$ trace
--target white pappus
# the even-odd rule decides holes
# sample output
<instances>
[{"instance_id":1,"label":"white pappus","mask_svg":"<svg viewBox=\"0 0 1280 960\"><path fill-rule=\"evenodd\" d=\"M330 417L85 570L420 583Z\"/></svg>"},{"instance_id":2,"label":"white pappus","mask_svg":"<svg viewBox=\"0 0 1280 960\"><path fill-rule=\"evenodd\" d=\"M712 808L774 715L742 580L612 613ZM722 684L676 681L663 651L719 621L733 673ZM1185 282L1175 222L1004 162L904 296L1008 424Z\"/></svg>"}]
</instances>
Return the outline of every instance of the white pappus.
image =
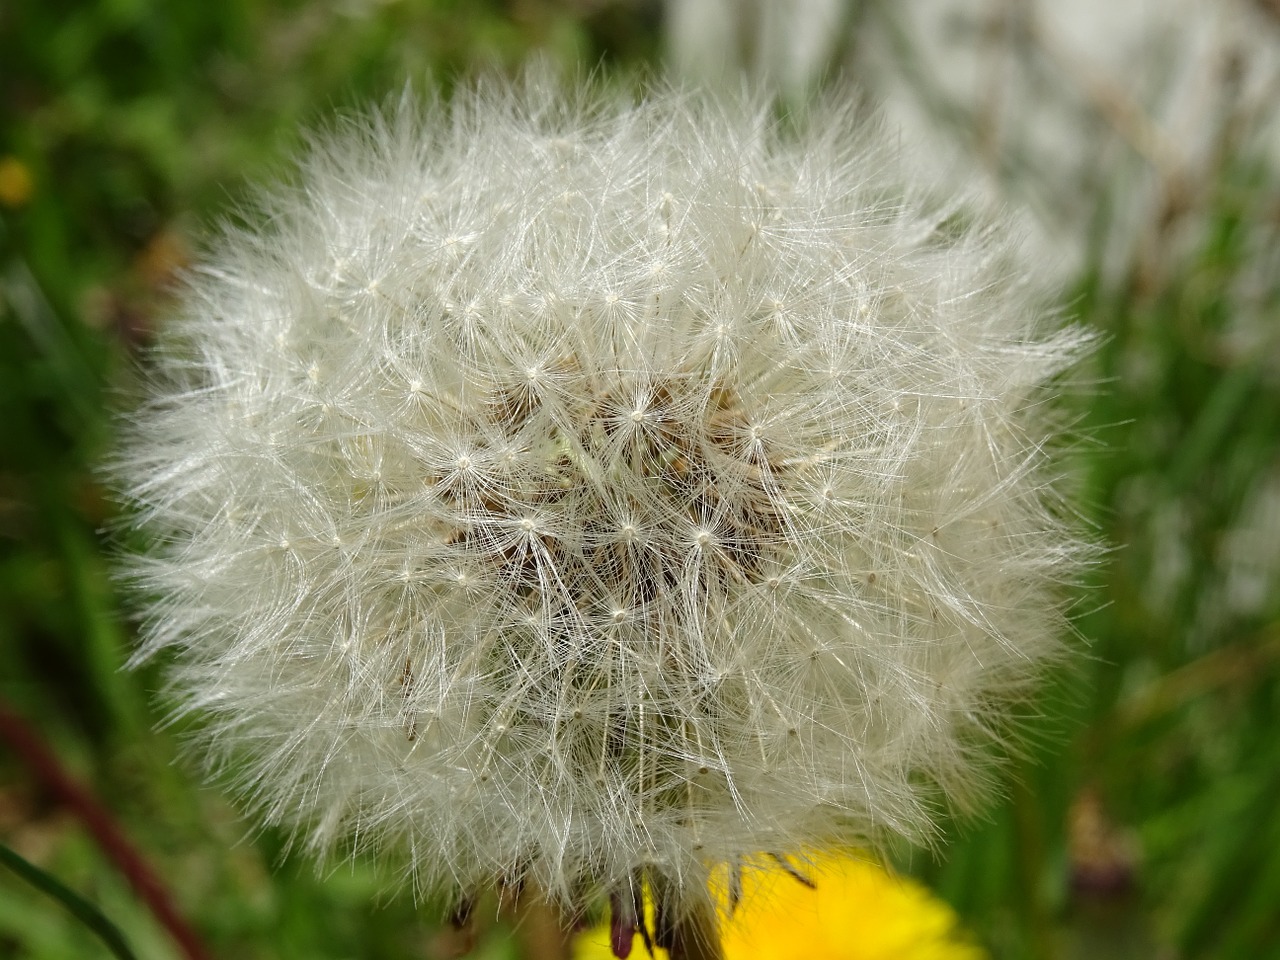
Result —
<instances>
[{"instance_id":1,"label":"white pappus","mask_svg":"<svg viewBox=\"0 0 1280 960\"><path fill-rule=\"evenodd\" d=\"M293 184L268 192L260 229L228 229L192 276L182 307L156 346L151 398L134 416L112 470L152 550L128 563L145 610L141 658L172 647L178 710L201 715L200 746L265 822L282 825L315 854L372 853L424 896L464 901L486 886L533 884L574 911L599 891L630 904L639 879L652 883L670 912L698 908L710 868L762 854L801 858L816 845L927 837L942 802L963 809L982 792L989 753L1045 665L1062 650L1063 590L1090 553L1065 520L1050 459L1052 382L1086 349L1088 336L1047 319L1002 228L929 203L899 176L880 130L833 105L784 126L761 104L663 90L637 100L534 78L513 86L476 84L445 104L407 100L318 136Z\"/></svg>"}]
</instances>

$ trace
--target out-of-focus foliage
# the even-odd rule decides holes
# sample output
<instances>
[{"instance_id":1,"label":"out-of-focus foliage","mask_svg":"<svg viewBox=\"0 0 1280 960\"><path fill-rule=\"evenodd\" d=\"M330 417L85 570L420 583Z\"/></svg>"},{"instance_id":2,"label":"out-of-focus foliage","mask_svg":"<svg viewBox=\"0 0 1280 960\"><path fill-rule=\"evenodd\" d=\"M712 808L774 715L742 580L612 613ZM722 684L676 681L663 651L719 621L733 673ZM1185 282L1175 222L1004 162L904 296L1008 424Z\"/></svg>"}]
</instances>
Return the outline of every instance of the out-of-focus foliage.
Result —
<instances>
[{"instance_id":1,"label":"out-of-focus foliage","mask_svg":"<svg viewBox=\"0 0 1280 960\"><path fill-rule=\"evenodd\" d=\"M38 728L67 766L111 809L219 957L435 957L449 948L430 916L358 864L319 878L304 861L283 859L284 836L254 835L177 755L180 732L163 726L159 671L121 672L131 638L107 570L109 505L91 473L110 440L109 408L127 406L128 358L165 314L166 289L216 217L228 215L249 183L280 174L301 130L345 106L452 79L484 64L510 70L531 51L607 73L654 63L660 52L660 3L544 0L162 3L157 0L18 1L0 5L0 695ZM979 823L958 825L936 856L903 853L902 862L946 895L996 958L1206 957L1247 960L1280 955L1280 812L1280 422L1280 177L1274 152L1239 126L1275 119L1246 115L1214 132L1204 157L1139 226L1137 245L1125 183L1111 182L1111 163L1133 178L1162 173L1100 113L1092 125L1109 146L1089 172L1098 191L1065 193L1055 201L1088 206L1082 269L1065 281L1064 305L1106 336L1095 362L1096 389L1081 400L1077 459L1083 516L1115 549L1077 609L1087 654L1044 698L1030 755L1012 766L1010 798ZM145 958L177 957L169 940L75 820L0 745L0 839L98 904ZM52 903L9 874L0 875L0 954L48 960L100 956L102 948ZM1091 76L1088 63L1063 63L1019 47L1059 95ZM971 117L935 102L931 121L962 145L985 143ZM516 944L486 905L480 956L515 956ZM908 81L924 75L908 23L888 48ZM861 30L895 4L848 2L838 29ZM1273 1L1257 0L1258 42L1278 43ZM830 45L850 72L861 70L857 35ZM1108 106L1088 85L1071 99L1085 113ZM1044 169L1014 171L1050 190Z\"/></svg>"}]
</instances>

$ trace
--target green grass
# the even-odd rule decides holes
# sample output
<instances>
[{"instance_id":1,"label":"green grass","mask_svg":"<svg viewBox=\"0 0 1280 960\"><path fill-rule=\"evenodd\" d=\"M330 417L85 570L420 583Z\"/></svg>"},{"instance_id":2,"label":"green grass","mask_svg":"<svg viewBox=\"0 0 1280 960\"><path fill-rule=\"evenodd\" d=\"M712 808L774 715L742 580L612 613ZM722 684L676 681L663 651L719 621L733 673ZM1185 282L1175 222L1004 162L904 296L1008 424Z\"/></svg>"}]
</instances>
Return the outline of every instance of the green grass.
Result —
<instances>
[{"instance_id":1,"label":"green grass","mask_svg":"<svg viewBox=\"0 0 1280 960\"><path fill-rule=\"evenodd\" d=\"M399 89L406 79L445 86L479 62L511 67L532 49L606 71L649 63L658 52L654 23L636 6L578 16L551 0L324 5L243 0L221 5L102 0L84 3L15 3L0 8L0 156L17 158L35 181L26 201L0 209L0 696L38 729L66 766L111 810L219 958L430 957L435 924L410 898L357 864L319 877L307 862L282 857L283 837L254 833L179 755L179 731L162 727L158 667L123 672L132 634L109 573L111 506L91 469L111 443L110 409L123 405L131 354L166 312L166 278L251 183L278 174L302 127L338 108ZM1226 960L1280 956L1280 812L1280 547L1280 419L1280 268L1280 173L1255 156L1232 155L1205 185L1194 243L1144 263L1087 267L1063 302L1104 337L1088 372L1099 384L1079 399L1080 439L1071 457L1085 519L1113 549L1078 605L1082 665L1054 681L1034 719L1028 756L1009 766L1007 798L979 822L955 825L937 854L904 855L903 862L949 899L998 958L1214 957ZM143 958L175 958L175 948L100 850L8 750L0 747L0 840L99 907ZM50 960L108 955L93 935L18 876L0 873L0 955ZM1113 889L1084 889L1082 861L1102 850L1129 865ZM498 928L481 947L485 957L513 955L510 935ZM1099 237L1109 230L1110 197L1095 197ZM1082 849L1089 813L1100 844Z\"/></svg>"}]
</instances>

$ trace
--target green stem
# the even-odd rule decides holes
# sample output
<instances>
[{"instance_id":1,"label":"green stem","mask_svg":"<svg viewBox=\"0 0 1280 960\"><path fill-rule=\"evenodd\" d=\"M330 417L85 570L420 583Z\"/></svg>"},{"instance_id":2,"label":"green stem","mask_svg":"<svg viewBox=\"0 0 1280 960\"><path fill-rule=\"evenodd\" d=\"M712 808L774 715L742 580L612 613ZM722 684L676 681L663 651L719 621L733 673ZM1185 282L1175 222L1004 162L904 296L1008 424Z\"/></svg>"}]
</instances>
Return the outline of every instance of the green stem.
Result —
<instances>
[{"instance_id":1,"label":"green stem","mask_svg":"<svg viewBox=\"0 0 1280 960\"><path fill-rule=\"evenodd\" d=\"M209 960L210 955L198 936L182 916L165 886L125 835L111 814L90 791L75 781L32 726L4 702L0 700L0 742L6 743L22 760L48 791L81 821L105 855L129 881L138 895L173 938L187 960Z\"/></svg>"},{"instance_id":2,"label":"green stem","mask_svg":"<svg viewBox=\"0 0 1280 960\"><path fill-rule=\"evenodd\" d=\"M138 960L121 932L97 907L48 873L31 863L8 847L0 843L0 863L38 889L58 901L83 925L97 935L119 960Z\"/></svg>"}]
</instances>

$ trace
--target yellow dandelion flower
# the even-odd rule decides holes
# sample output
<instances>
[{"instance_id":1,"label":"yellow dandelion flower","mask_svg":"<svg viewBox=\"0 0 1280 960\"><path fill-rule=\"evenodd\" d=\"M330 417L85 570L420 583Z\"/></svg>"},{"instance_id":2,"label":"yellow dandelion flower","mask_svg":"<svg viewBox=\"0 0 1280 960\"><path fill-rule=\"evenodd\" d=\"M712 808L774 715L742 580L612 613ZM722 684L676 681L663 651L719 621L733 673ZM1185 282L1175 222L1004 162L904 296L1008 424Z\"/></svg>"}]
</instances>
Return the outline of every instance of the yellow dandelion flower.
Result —
<instances>
[{"instance_id":1,"label":"yellow dandelion flower","mask_svg":"<svg viewBox=\"0 0 1280 960\"><path fill-rule=\"evenodd\" d=\"M730 917L727 913L727 882L723 869L712 882L721 913L724 960L986 960L987 953L965 935L955 911L915 880L891 874L874 861L846 855L817 856L802 872L814 881L811 889L781 869L758 868L743 872L741 901ZM611 960L609 926L607 921L583 933L575 943L574 960ZM667 960L667 951L654 948L656 960ZM645 903L652 924L652 903ZM637 940L640 957L645 955Z\"/></svg>"}]
</instances>

